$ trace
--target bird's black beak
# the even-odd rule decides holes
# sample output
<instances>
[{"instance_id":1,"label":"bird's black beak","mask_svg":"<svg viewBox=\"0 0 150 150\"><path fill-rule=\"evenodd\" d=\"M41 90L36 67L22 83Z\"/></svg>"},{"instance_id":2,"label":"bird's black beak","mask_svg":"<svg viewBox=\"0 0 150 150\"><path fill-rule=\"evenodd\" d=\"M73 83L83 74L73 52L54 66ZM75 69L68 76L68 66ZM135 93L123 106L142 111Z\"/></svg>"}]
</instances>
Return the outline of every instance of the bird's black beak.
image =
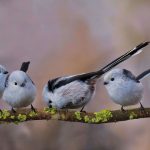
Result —
<instances>
[{"instance_id":1,"label":"bird's black beak","mask_svg":"<svg viewBox=\"0 0 150 150\"><path fill-rule=\"evenodd\" d=\"M19 86L24 87L25 87L25 83L23 83Z\"/></svg>"},{"instance_id":2,"label":"bird's black beak","mask_svg":"<svg viewBox=\"0 0 150 150\"><path fill-rule=\"evenodd\" d=\"M4 74L8 74L8 71L4 71Z\"/></svg>"},{"instance_id":3,"label":"bird's black beak","mask_svg":"<svg viewBox=\"0 0 150 150\"><path fill-rule=\"evenodd\" d=\"M108 83L109 82L104 82L104 85L107 85Z\"/></svg>"}]
</instances>

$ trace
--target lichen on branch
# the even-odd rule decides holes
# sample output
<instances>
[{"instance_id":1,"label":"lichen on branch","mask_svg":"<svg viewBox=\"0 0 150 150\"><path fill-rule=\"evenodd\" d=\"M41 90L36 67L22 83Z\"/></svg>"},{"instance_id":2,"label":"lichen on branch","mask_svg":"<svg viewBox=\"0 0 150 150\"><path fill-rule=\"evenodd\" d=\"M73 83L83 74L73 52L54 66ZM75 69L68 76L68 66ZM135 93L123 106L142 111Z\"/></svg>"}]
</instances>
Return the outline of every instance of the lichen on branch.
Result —
<instances>
[{"instance_id":1,"label":"lichen on branch","mask_svg":"<svg viewBox=\"0 0 150 150\"><path fill-rule=\"evenodd\" d=\"M107 110L100 110L102 111L92 113L75 111L67 110L57 110L54 108L45 108L42 110L39 109L35 112L28 108L26 109L18 109L16 113L6 110L2 110L2 112L0 112L0 123L5 123L5 122L9 123L13 123L18 124L22 122L37 120L56 120L72 122L77 122L93 124L98 124L115 122L122 121L137 119L141 118L145 118L150 117L150 108L145 108L144 112L139 109L135 109L127 110L124 112L123 112L120 110L111 110L113 111Z\"/></svg>"}]
</instances>

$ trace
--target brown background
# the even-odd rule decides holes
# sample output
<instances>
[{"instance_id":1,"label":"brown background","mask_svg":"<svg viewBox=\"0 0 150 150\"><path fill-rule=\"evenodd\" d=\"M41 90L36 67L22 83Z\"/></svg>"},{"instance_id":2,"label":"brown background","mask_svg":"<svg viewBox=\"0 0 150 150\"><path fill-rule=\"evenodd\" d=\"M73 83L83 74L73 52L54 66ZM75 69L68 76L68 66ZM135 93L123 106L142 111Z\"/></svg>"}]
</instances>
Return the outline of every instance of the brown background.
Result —
<instances>
[{"instance_id":1,"label":"brown background","mask_svg":"<svg viewBox=\"0 0 150 150\"><path fill-rule=\"evenodd\" d=\"M29 73L36 84L38 89L38 94L33 106L40 108L45 106L42 100L41 94L42 88L48 79L59 76L79 73L91 71L100 68L112 60L141 42L146 40L150 40L150 2L147 0L128 0L124 1L116 0L112 1L106 0L34 0L0 0L0 63L4 65L11 71L19 68L22 61L31 61ZM149 119L141 119L134 121L129 121L104 125L93 125L74 123L67 123L55 121L39 121L24 123L17 126L12 124L8 125L0 125L0 150L46 150L50 149L55 150L97 150L101 149L106 150L112 149L119 150L149 150L150 146L150 123ZM101 109L119 109L120 107L112 102L108 96L101 80L97 83L97 92L95 98L86 106L86 111L97 111ZM146 69L150 67L150 62L149 58L150 52L150 47L147 47L143 53L117 66L131 70L137 75ZM145 89L143 104L146 107L150 106L150 85L149 78L145 78L143 82ZM1 107L8 108L10 107L1 101ZM138 105L133 107L139 107Z\"/></svg>"}]
</instances>

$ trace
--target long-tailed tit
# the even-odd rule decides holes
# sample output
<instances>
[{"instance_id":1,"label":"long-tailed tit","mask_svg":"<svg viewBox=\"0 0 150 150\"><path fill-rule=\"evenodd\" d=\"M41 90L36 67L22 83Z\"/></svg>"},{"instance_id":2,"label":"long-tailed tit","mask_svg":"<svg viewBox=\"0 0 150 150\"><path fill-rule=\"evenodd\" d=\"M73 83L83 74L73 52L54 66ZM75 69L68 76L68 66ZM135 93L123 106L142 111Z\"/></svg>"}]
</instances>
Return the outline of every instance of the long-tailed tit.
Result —
<instances>
[{"instance_id":1,"label":"long-tailed tit","mask_svg":"<svg viewBox=\"0 0 150 150\"><path fill-rule=\"evenodd\" d=\"M4 66L0 65L0 99L2 97L5 87L5 82L8 76L8 72Z\"/></svg>"},{"instance_id":2,"label":"long-tailed tit","mask_svg":"<svg viewBox=\"0 0 150 150\"><path fill-rule=\"evenodd\" d=\"M95 86L97 79L103 75L105 73L120 63L124 61L134 55L137 54L142 51L141 49L149 44L149 42L145 42L143 43L142 43L118 58L113 61L101 69L97 71L88 73L70 76L63 77L59 77L48 81L48 83L44 86L42 95L43 95L44 100L47 104L50 107L54 107L60 109L66 108L67 109L74 109L82 107L81 111L82 111L85 105L91 100L93 95L94 95L95 90Z\"/></svg>"},{"instance_id":3,"label":"long-tailed tit","mask_svg":"<svg viewBox=\"0 0 150 150\"><path fill-rule=\"evenodd\" d=\"M113 69L104 76L104 84L106 88L109 95L113 101L114 102L120 105L121 105L121 110L124 111L123 107L126 106L134 105L138 103L140 103L140 105L142 109L144 108L141 103L140 101L141 101L143 94L143 86L141 82L139 81L148 75L150 74L150 69L147 70L142 73L138 76L137 77L135 76L129 71L125 69Z\"/></svg>"},{"instance_id":4,"label":"long-tailed tit","mask_svg":"<svg viewBox=\"0 0 150 150\"><path fill-rule=\"evenodd\" d=\"M30 105L31 105L31 109L35 111L34 107L32 106L32 102L34 101L36 94L36 88L33 82L30 78L26 73L28 69L30 62L24 62L21 67L20 70L13 71L9 76L7 81L6 82L6 87L3 94L3 100L7 102L12 108L12 111L15 112L14 108L17 108L26 107Z\"/></svg>"}]
</instances>

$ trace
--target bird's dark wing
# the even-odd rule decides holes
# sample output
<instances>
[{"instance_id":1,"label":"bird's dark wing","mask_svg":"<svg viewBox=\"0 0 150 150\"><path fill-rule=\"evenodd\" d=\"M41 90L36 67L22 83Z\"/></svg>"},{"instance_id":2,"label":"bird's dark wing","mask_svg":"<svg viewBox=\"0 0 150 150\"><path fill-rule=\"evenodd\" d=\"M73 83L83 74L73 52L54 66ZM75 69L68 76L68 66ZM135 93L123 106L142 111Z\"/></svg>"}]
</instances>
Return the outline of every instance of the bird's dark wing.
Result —
<instances>
[{"instance_id":1,"label":"bird's dark wing","mask_svg":"<svg viewBox=\"0 0 150 150\"><path fill-rule=\"evenodd\" d=\"M137 82L139 82L136 78L129 70L123 69L123 72L124 76L128 78Z\"/></svg>"},{"instance_id":2,"label":"bird's dark wing","mask_svg":"<svg viewBox=\"0 0 150 150\"><path fill-rule=\"evenodd\" d=\"M49 80L47 84L48 86L48 90L52 92L54 91L55 88L56 90L57 83L56 85L57 81L59 84L58 80L62 77L57 77L57 78Z\"/></svg>"},{"instance_id":3,"label":"bird's dark wing","mask_svg":"<svg viewBox=\"0 0 150 150\"><path fill-rule=\"evenodd\" d=\"M93 72L88 73L82 74L72 76L64 77L58 77L54 79L48 81L48 87L49 91L53 92L54 90L60 87L70 83L74 81L79 81L84 82L91 79L92 77L93 79L94 74L93 76Z\"/></svg>"},{"instance_id":4,"label":"bird's dark wing","mask_svg":"<svg viewBox=\"0 0 150 150\"><path fill-rule=\"evenodd\" d=\"M26 74L29 79L32 83L34 86L35 84L32 80L28 74Z\"/></svg>"},{"instance_id":5,"label":"bird's dark wing","mask_svg":"<svg viewBox=\"0 0 150 150\"><path fill-rule=\"evenodd\" d=\"M5 82L5 87L8 87L8 83L9 75L7 75Z\"/></svg>"}]
</instances>

